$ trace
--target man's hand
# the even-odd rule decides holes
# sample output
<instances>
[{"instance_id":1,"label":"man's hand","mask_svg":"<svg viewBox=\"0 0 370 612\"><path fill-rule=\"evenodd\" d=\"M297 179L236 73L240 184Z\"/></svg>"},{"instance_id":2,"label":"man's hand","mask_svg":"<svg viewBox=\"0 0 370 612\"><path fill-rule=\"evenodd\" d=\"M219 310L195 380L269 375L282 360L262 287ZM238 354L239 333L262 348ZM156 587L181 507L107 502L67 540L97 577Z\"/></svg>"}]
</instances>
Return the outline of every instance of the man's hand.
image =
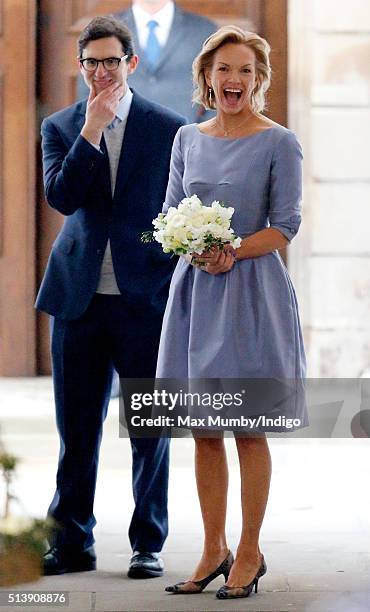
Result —
<instances>
[{"instance_id":1,"label":"man's hand","mask_svg":"<svg viewBox=\"0 0 370 612\"><path fill-rule=\"evenodd\" d=\"M86 118L85 123L81 131L81 135L94 145L99 145L104 128L108 126L115 118L120 99L124 94L124 87L118 83L114 83L96 95L94 86L91 87L86 110Z\"/></svg>"},{"instance_id":2,"label":"man's hand","mask_svg":"<svg viewBox=\"0 0 370 612\"><path fill-rule=\"evenodd\" d=\"M220 249L214 248L209 251L205 252L200 255L195 255L194 258L195 263L202 263L204 264L201 269L211 274L215 275L227 272L232 268L235 262L235 251L231 245L225 245L224 249Z\"/></svg>"}]
</instances>

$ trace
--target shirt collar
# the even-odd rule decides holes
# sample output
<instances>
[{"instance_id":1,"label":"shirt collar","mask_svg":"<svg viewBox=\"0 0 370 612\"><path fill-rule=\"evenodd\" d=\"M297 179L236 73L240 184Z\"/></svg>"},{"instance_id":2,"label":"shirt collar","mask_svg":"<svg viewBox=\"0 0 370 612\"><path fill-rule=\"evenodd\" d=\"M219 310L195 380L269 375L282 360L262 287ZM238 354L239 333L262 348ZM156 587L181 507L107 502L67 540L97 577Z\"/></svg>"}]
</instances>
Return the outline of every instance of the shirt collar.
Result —
<instances>
[{"instance_id":1,"label":"shirt collar","mask_svg":"<svg viewBox=\"0 0 370 612\"><path fill-rule=\"evenodd\" d=\"M132 5L132 9L136 23L138 28L145 28L150 20L155 20L158 24L160 28L170 28L174 15L175 7L173 1L171 1L166 3L164 7L155 13L151 14L145 11L142 7L135 3Z\"/></svg>"},{"instance_id":2,"label":"shirt collar","mask_svg":"<svg viewBox=\"0 0 370 612\"><path fill-rule=\"evenodd\" d=\"M116 113L116 116L122 121L128 120L127 119L130 110L133 94L127 84L127 90L125 94L121 99L118 106Z\"/></svg>"}]
</instances>

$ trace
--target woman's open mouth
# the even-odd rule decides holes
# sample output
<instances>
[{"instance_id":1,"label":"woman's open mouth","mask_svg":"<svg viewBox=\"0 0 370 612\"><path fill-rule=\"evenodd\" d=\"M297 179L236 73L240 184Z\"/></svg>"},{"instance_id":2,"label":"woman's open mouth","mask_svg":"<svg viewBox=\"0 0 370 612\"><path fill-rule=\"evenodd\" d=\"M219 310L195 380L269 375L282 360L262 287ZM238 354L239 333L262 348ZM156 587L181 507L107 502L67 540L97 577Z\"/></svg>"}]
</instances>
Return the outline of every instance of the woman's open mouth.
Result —
<instances>
[{"instance_id":1,"label":"woman's open mouth","mask_svg":"<svg viewBox=\"0 0 370 612\"><path fill-rule=\"evenodd\" d=\"M225 97L228 103L235 104L236 104L241 97L242 93L242 90L238 88L225 88L223 91Z\"/></svg>"}]
</instances>

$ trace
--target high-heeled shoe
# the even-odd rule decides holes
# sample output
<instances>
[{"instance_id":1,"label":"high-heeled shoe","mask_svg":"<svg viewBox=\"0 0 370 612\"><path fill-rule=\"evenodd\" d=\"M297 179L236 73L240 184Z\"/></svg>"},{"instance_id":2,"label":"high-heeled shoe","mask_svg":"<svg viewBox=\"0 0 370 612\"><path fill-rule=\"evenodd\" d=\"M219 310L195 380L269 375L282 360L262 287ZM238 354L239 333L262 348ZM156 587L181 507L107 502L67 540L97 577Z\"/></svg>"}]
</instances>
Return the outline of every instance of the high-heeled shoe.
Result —
<instances>
[{"instance_id":1,"label":"high-heeled shoe","mask_svg":"<svg viewBox=\"0 0 370 612\"><path fill-rule=\"evenodd\" d=\"M264 556L262 555L261 563L259 568L254 578L248 585L240 587L231 587L224 585L216 592L216 597L220 599L228 599L248 597L253 590L254 586L256 594L258 589L258 584L259 578L266 574L267 570L267 566L264 559Z\"/></svg>"},{"instance_id":2,"label":"high-heeled shoe","mask_svg":"<svg viewBox=\"0 0 370 612\"><path fill-rule=\"evenodd\" d=\"M197 594L202 592L208 584L212 581L218 576L222 574L224 575L226 581L227 581L234 559L233 555L231 551L229 551L227 556L224 561L220 564L218 568L208 576L200 580L194 581L190 580L185 582L180 582L165 588L165 591L175 594ZM195 590L184 590L180 587L188 582L192 583L196 587Z\"/></svg>"}]
</instances>

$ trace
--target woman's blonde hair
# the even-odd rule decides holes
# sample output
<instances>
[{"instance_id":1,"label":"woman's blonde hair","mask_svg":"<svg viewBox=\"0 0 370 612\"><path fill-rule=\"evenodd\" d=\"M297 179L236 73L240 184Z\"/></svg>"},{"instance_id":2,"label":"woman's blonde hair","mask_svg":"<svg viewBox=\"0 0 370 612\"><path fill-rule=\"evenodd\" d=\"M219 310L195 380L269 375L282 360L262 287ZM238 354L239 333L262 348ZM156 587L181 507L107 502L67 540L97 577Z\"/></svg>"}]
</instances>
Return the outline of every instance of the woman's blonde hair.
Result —
<instances>
[{"instance_id":1,"label":"woman's blonde hair","mask_svg":"<svg viewBox=\"0 0 370 612\"><path fill-rule=\"evenodd\" d=\"M193 81L195 88L193 96L193 102L203 105L206 110L216 109L214 94L212 89L210 95L205 76L205 70L212 67L214 56L217 50L228 43L244 44L254 50L256 60L255 68L256 72L257 84L252 92L251 99L251 107L254 112L262 112L265 107L265 93L270 86L271 78L271 70L269 58L270 47L267 41L254 32L245 31L237 26L231 25L227 25L222 27L217 31L206 39L200 52L193 62Z\"/></svg>"}]
</instances>

